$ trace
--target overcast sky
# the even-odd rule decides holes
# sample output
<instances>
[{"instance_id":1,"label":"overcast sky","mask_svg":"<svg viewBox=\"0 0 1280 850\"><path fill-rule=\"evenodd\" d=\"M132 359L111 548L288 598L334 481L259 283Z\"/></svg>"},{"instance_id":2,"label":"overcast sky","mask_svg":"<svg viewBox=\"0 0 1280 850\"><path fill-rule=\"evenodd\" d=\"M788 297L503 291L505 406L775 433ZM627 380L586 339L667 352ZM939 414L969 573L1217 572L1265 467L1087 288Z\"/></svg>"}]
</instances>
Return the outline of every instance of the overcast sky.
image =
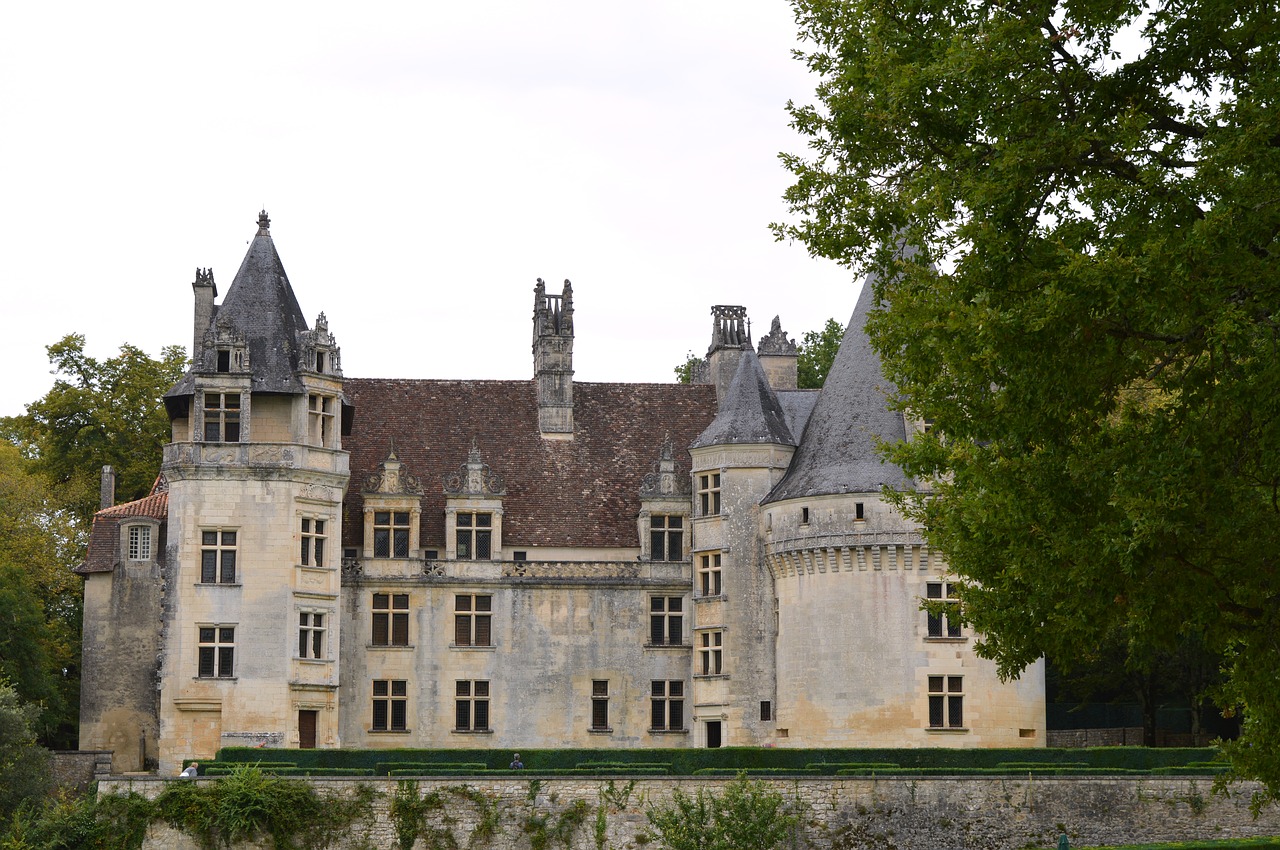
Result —
<instances>
[{"instance_id":1,"label":"overcast sky","mask_svg":"<svg viewBox=\"0 0 1280 850\"><path fill-rule=\"evenodd\" d=\"M125 341L156 355L165 344L191 345L192 283L196 267L212 267L222 299L266 207L277 247L308 321L324 310L342 349L344 373L352 377L531 378L532 287L541 276L555 293L567 277L575 289L576 381L668 381L688 350L706 353L712 304L745 304L758 342L775 313L796 340L831 317L847 322L860 284L848 270L773 239L767 224L787 217L781 194L790 181L776 155L805 148L787 124L786 100L809 101L815 82L789 53L797 44L790 8L783 0L682 0L678 2L420 2L412 3L6 3L0 13L0 273L6 295L0 337L5 370L0 415L17 414L51 385L45 346L74 331L86 335L91 355L107 358Z\"/></svg>"}]
</instances>

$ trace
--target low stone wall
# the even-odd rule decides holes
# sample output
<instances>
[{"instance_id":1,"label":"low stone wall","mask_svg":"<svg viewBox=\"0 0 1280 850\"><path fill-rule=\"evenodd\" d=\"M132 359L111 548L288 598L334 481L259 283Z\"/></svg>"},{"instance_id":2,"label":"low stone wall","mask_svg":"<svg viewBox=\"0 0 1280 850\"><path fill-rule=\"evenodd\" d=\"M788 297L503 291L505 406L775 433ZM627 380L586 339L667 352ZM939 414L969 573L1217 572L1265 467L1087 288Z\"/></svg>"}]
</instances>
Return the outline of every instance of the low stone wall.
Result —
<instances>
[{"instance_id":1,"label":"low stone wall","mask_svg":"<svg viewBox=\"0 0 1280 850\"><path fill-rule=\"evenodd\" d=\"M1222 795L1211 794L1212 780L1204 777L841 778L817 777L767 781L787 798L798 802L804 812L797 847L819 850L950 850L1017 850L1030 847L1053 847L1064 831L1074 846L1236 837L1280 835L1280 809L1269 807L1255 820L1249 812L1251 786L1237 786ZM530 776L520 779L418 779L417 793L440 792L450 803L432 816L430 826L450 832L456 847L526 848L558 829L569 835L568 850L642 850L659 846L644 814L648 806L668 801L677 787L689 795L703 787L719 794L729 780L693 778L574 779ZM333 850L363 850L398 847L389 807L398 787L397 780L309 779L322 794L347 794L360 782L379 790L373 822L353 828ZM100 783L100 793L139 793L155 797L170 779L117 778ZM152 828L143 850L195 850L193 839L164 826ZM499 807L499 831L493 836L474 841L472 833L481 820L476 790ZM471 796L456 793L465 784Z\"/></svg>"},{"instance_id":2,"label":"low stone wall","mask_svg":"<svg viewBox=\"0 0 1280 850\"><path fill-rule=\"evenodd\" d=\"M1114 727L1112 728L1047 730L1047 747L1052 748L1071 748L1117 746L1145 746L1144 731L1142 727ZM1161 729L1156 729L1156 747L1205 747L1211 744L1213 737L1206 733L1193 734L1189 733L1176 733Z\"/></svg>"},{"instance_id":3,"label":"low stone wall","mask_svg":"<svg viewBox=\"0 0 1280 850\"><path fill-rule=\"evenodd\" d=\"M53 751L50 762L55 786L79 793L87 792L93 781L109 775L112 765L112 751Z\"/></svg>"}]
</instances>

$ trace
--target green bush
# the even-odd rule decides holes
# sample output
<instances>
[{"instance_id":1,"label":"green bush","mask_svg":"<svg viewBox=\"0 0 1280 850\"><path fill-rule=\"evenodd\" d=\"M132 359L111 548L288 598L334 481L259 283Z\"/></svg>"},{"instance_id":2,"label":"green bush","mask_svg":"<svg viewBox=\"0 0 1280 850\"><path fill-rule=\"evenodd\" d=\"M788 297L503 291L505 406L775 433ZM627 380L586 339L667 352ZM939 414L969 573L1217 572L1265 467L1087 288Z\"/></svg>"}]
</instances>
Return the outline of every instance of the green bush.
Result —
<instances>
[{"instance_id":1,"label":"green bush","mask_svg":"<svg viewBox=\"0 0 1280 850\"><path fill-rule=\"evenodd\" d=\"M457 763L449 762L381 762L375 765L374 771L375 775L389 775L394 771L399 772L403 776L405 771L412 771L420 774L427 775L445 771L455 775L465 771L478 772L484 772L489 769L484 762Z\"/></svg>"}]
</instances>

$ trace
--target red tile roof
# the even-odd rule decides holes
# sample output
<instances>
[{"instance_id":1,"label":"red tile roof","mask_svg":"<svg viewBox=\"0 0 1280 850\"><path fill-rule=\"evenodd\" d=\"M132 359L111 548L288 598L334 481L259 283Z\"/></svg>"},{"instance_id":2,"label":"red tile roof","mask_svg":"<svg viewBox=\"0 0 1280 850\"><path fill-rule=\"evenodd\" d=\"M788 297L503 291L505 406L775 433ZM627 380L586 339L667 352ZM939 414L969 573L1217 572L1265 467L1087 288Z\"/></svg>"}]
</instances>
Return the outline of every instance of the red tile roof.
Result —
<instances>
[{"instance_id":1,"label":"red tile roof","mask_svg":"<svg viewBox=\"0 0 1280 850\"><path fill-rule=\"evenodd\" d=\"M670 438L683 471L689 472L688 447L714 417L716 405L713 385L577 383L573 386L575 431L573 440L548 440L539 435L534 381L346 379L343 390L355 409L352 432L343 442L351 454L351 482L346 500L344 545L358 546L363 532L361 491L367 478L387 456L393 442L403 466L424 485L422 547L444 551L444 477L462 468L474 438L484 463L504 478L503 549L542 546L637 547L636 516L640 507L638 492L644 474L654 471L664 439Z\"/></svg>"},{"instance_id":2,"label":"red tile roof","mask_svg":"<svg viewBox=\"0 0 1280 850\"><path fill-rule=\"evenodd\" d=\"M82 574L114 571L117 559L120 521L131 518L144 517L164 521L167 517L168 491L164 490L135 501L112 506L95 513L85 563L75 568L75 572Z\"/></svg>"}]
</instances>

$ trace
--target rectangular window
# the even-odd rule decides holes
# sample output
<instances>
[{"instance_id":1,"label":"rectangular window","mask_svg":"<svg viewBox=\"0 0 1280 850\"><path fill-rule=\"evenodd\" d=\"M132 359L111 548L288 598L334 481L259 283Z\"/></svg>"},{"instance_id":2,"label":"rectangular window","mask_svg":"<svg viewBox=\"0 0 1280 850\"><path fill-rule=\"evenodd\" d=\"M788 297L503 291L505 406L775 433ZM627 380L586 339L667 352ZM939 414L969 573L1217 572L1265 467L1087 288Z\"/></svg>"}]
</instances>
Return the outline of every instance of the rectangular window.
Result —
<instances>
[{"instance_id":1,"label":"rectangular window","mask_svg":"<svg viewBox=\"0 0 1280 850\"><path fill-rule=\"evenodd\" d=\"M316 612L299 612L299 658L306 659L324 659L325 619L325 614Z\"/></svg>"},{"instance_id":2,"label":"rectangular window","mask_svg":"<svg viewBox=\"0 0 1280 850\"><path fill-rule=\"evenodd\" d=\"M204 396L204 440L210 442L238 442L240 438L240 417L241 397L239 393L219 393L205 391Z\"/></svg>"},{"instance_id":3,"label":"rectangular window","mask_svg":"<svg viewBox=\"0 0 1280 850\"><path fill-rule=\"evenodd\" d=\"M375 511L374 516L374 558L409 558L410 522L410 512Z\"/></svg>"},{"instance_id":4,"label":"rectangular window","mask_svg":"<svg viewBox=\"0 0 1280 850\"><path fill-rule=\"evenodd\" d=\"M492 514L485 512L457 512L456 517L456 530L457 558L461 560L488 560L491 556L492 532Z\"/></svg>"},{"instance_id":5,"label":"rectangular window","mask_svg":"<svg viewBox=\"0 0 1280 850\"><path fill-rule=\"evenodd\" d=\"M928 676L929 728L960 728L964 727L963 706L963 676Z\"/></svg>"},{"instance_id":6,"label":"rectangular window","mask_svg":"<svg viewBox=\"0 0 1280 850\"><path fill-rule=\"evenodd\" d=\"M235 627L228 625L198 626L198 678L230 678L234 676L234 647Z\"/></svg>"},{"instance_id":7,"label":"rectangular window","mask_svg":"<svg viewBox=\"0 0 1280 850\"><path fill-rule=\"evenodd\" d=\"M698 493L702 516L712 516L719 515L721 511L721 475L717 472L698 475Z\"/></svg>"},{"instance_id":8,"label":"rectangular window","mask_svg":"<svg viewBox=\"0 0 1280 850\"><path fill-rule=\"evenodd\" d=\"M321 446L329 446L331 442L333 431L334 414L336 406L336 400L330 397L314 394L310 394L309 399L309 431L311 444Z\"/></svg>"},{"instance_id":9,"label":"rectangular window","mask_svg":"<svg viewBox=\"0 0 1280 850\"><path fill-rule=\"evenodd\" d=\"M684 731L684 682L680 680L652 680L651 685L651 729L657 731Z\"/></svg>"},{"instance_id":10,"label":"rectangular window","mask_svg":"<svg viewBox=\"0 0 1280 850\"><path fill-rule=\"evenodd\" d=\"M722 561L722 553L716 552L701 554L699 561L699 568L698 572L700 595L704 597L719 596L723 594L721 569Z\"/></svg>"},{"instance_id":11,"label":"rectangular window","mask_svg":"<svg viewBox=\"0 0 1280 850\"><path fill-rule=\"evenodd\" d=\"M492 596L488 595L456 594L455 599L455 635L454 642L456 646L467 646L486 647L491 646L491 622Z\"/></svg>"},{"instance_id":12,"label":"rectangular window","mask_svg":"<svg viewBox=\"0 0 1280 850\"><path fill-rule=\"evenodd\" d=\"M605 731L609 729L609 680L593 680L592 685L591 720L591 729L595 731Z\"/></svg>"},{"instance_id":13,"label":"rectangular window","mask_svg":"<svg viewBox=\"0 0 1280 850\"><path fill-rule=\"evenodd\" d=\"M658 515L650 517L651 561L683 561L683 517L678 515Z\"/></svg>"},{"instance_id":14,"label":"rectangular window","mask_svg":"<svg viewBox=\"0 0 1280 850\"><path fill-rule=\"evenodd\" d=\"M717 630L715 631L706 631L699 633L699 651L701 675L720 675L722 671L722 657L723 631Z\"/></svg>"},{"instance_id":15,"label":"rectangular window","mask_svg":"<svg viewBox=\"0 0 1280 850\"><path fill-rule=\"evenodd\" d=\"M407 680L373 680L372 731L407 731Z\"/></svg>"},{"instance_id":16,"label":"rectangular window","mask_svg":"<svg viewBox=\"0 0 1280 850\"><path fill-rule=\"evenodd\" d=\"M760 701L760 720L763 722L771 722L773 718L772 704L771 701Z\"/></svg>"},{"instance_id":17,"label":"rectangular window","mask_svg":"<svg viewBox=\"0 0 1280 850\"><path fill-rule=\"evenodd\" d=\"M400 594L374 593L372 604L372 646L408 646L409 604L409 594Z\"/></svg>"},{"instance_id":18,"label":"rectangular window","mask_svg":"<svg viewBox=\"0 0 1280 850\"><path fill-rule=\"evenodd\" d=\"M210 584L215 583L232 584L236 583L237 571L237 532L232 530L216 529L202 529L201 534L201 583Z\"/></svg>"},{"instance_id":19,"label":"rectangular window","mask_svg":"<svg viewBox=\"0 0 1280 850\"><path fill-rule=\"evenodd\" d=\"M489 704L490 690L488 681L476 680L457 680L455 690L456 697L455 706L455 731L489 731Z\"/></svg>"},{"instance_id":20,"label":"rectangular window","mask_svg":"<svg viewBox=\"0 0 1280 850\"><path fill-rule=\"evenodd\" d=\"M324 566L326 527L326 521L322 519L316 519L303 517L301 521L301 544L300 563L305 566Z\"/></svg>"},{"instance_id":21,"label":"rectangular window","mask_svg":"<svg viewBox=\"0 0 1280 850\"><path fill-rule=\"evenodd\" d=\"M151 561L152 543L152 528L148 526L130 526L128 533L128 560L133 561Z\"/></svg>"},{"instance_id":22,"label":"rectangular window","mask_svg":"<svg viewBox=\"0 0 1280 850\"><path fill-rule=\"evenodd\" d=\"M926 586L926 598L931 601L944 603L945 611L940 613L927 612L927 636L933 638L959 638L963 636L961 624L958 614L958 601L952 596L953 584L941 582L929 582Z\"/></svg>"},{"instance_id":23,"label":"rectangular window","mask_svg":"<svg viewBox=\"0 0 1280 850\"><path fill-rule=\"evenodd\" d=\"M673 597L653 596L651 600L651 625L650 644L655 645L681 645L683 641L683 597Z\"/></svg>"}]
</instances>

